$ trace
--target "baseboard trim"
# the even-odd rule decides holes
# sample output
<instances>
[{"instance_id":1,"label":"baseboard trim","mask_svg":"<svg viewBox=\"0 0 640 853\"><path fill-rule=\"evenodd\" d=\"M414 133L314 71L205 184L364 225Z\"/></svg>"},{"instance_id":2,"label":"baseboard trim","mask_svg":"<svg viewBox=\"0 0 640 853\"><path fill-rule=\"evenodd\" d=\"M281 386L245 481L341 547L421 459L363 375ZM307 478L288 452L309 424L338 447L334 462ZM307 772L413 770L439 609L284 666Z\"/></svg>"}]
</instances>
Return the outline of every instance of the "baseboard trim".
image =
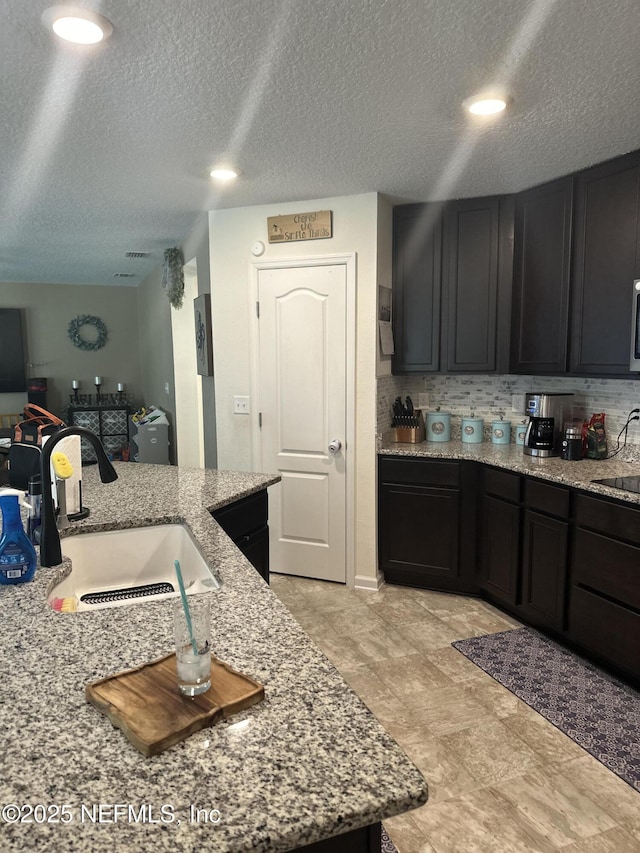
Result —
<instances>
[{"instance_id":1,"label":"baseboard trim","mask_svg":"<svg viewBox=\"0 0 640 853\"><path fill-rule=\"evenodd\" d=\"M355 589L363 589L373 591L377 591L384 582L383 574L378 570L374 579L370 576L356 575L354 586Z\"/></svg>"}]
</instances>

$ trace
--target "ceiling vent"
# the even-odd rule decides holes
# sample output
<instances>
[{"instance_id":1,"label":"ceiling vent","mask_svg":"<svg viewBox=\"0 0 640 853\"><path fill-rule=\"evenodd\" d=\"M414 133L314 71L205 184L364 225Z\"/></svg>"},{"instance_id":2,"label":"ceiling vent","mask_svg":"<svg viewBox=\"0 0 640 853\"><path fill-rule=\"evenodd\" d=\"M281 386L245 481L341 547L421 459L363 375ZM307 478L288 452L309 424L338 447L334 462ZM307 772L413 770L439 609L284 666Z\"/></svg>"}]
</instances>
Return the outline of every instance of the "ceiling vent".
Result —
<instances>
[{"instance_id":1,"label":"ceiling vent","mask_svg":"<svg viewBox=\"0 0 640 853\"><path fill-rule=\"evenodd\" d=\"M127 273L116 273L112 275L115 278L133 278L137 276L135 274Z\"/></svg>"},{"instance_id":2,"label":"ceiling vent","mask_svg":"<svg viewBox=\"0 0 640 853\"><path fill-rule=\"evenodd\" d=\"M150 252L140 251L128 251L124 253L126 258L139 259L143 259L149 257Z\"/></svg>"}]
</instances>

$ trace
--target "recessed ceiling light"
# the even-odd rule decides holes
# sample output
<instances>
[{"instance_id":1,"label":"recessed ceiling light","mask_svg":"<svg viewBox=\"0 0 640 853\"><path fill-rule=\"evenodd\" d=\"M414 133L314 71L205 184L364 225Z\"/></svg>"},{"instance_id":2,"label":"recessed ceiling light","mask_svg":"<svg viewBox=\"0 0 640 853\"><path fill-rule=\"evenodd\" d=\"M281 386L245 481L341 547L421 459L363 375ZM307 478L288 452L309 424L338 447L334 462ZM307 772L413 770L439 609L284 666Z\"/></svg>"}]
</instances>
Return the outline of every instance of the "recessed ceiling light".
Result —
<instances>
[{"instance_id":1,"label":"recessed ceiling light","mask_svg":"<svg viewBox=\"0 0 640 853\"><path fill-rule=\"evenodd\" d=\"M49 8L42 13L41 20L44 25L62 39L78 44L88 45L98 43L108 38L113 30L112 24L103 16L90 10L73 6L60 5Z\"/></svg>"},{"instance_id":2,"label":"recessed ceiling light","mask_svg":"<svg viewBox=\"0 0 640 853\"><path fill-rule=\"evenodd\" d=\"M216 180L223 182L227 182L233 180L238 177L239 173L237 170L227 167L217 167L210 172L210 176Z\"/></svg>"},{"instance_id":3,"label":"recessed ceiling light","mask_svg":"<svg viewBox=\"0 0 640 853\"><path fill-rule=\"evenodd\" d=\"M509 98L502 95L490 95L484 94L469 98L463 101L463 105L471 114L484 116L497 114L505 110L509 102Z\"/></svg>"}]
</instances>

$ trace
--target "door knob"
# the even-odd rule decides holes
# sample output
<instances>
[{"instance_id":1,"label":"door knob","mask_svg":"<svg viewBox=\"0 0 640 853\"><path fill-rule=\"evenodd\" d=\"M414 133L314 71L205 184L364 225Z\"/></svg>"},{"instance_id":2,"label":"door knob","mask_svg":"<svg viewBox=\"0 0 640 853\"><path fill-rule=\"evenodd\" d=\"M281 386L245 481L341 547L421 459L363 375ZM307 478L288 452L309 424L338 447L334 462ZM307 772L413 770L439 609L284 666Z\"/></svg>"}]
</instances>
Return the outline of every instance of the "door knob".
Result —
<instances>
[{"instance_id":1,"label":"door knob","mask_svg":"<svg viewBox=\"0 0 640 853\"><path fill-rule=\"evenodd\" d=\"M338 439L334 439L329 443L328 448L331 454L337 454L340 450L342 446L342 442Z\"/></svg>"}]
</instances>

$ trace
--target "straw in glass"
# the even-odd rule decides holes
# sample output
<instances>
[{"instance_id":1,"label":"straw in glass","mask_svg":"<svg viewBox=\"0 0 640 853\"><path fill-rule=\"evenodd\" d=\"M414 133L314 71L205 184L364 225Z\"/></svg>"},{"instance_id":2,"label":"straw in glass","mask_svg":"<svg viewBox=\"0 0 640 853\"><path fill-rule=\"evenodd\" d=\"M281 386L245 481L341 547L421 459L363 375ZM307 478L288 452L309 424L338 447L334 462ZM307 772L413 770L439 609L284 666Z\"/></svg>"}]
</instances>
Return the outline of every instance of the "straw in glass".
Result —
<instances>
[{"instance_id":1,"label":"straw in glass","mask_svg":"<svg viewBox=\"0 0 640 853\"><path fill-rule=\"evenodd\" d=\"M194 655L197 656L198 652L196 641L193 632L193 627L183 579L179 561L176 559L174 563L179 585L183 608Z\"/></svg>"}]
</instances>

